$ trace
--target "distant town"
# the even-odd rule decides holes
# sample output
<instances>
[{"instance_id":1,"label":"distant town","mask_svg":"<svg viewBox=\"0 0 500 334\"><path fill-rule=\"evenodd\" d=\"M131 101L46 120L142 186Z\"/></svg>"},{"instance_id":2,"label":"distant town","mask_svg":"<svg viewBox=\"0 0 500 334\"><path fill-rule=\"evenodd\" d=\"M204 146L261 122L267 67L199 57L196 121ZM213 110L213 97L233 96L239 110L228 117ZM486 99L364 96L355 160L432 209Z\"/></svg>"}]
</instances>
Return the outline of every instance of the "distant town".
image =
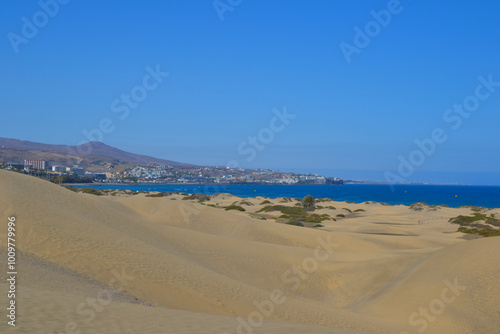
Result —
<instances>
[{"instance_id":1,"label":"distant town","mask_svg":"<svg viewBox=\"0 0 500 334\"><path fill-rule=\"evenodd\" d=\"M25 160L21 162L10 162L0 164L0 168L24 173L44 178L56 183L144 183L167 184L285 184L289 185L308 184L339 185L345 183L342 179L335 177L327 177L314 174L307 174L287 173L279 171L225 167L205 167L197 166L181 167L162 164L150 164L128 168L123 171L114 171L115 167L120 165L120 161L108 162L91 166L92 171L78 165L67 166L58 164L50 165L48 161L40 160Z\"/></svg>"}]
</instances>

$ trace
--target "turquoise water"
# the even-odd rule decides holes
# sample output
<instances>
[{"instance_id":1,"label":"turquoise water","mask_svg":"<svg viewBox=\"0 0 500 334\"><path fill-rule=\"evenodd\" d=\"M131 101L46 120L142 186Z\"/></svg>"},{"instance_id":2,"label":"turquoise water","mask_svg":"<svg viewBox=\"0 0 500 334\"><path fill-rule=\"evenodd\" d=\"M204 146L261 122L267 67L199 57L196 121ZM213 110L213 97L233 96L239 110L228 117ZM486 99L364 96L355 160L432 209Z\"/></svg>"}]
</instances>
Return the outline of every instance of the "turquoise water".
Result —
<instances>
[{"instance_id":1,"label":"turquoise water","mask_svg":"<svg viewBox=\"0 0 500 334\"><path fill-rule=\"evenodd\" d=\"M370 201L383 202L391 204L403 204L407 205L417 202L425 202L429 204L444 204L454 207L469 205L474 206L482 206L490 208L500 208L500 186L470 186L448 185L394 185L392 189L389 185L367 185L351 184L339 186L315 185L149 185L104 185L91 185L92 188L127 189L134 191L153 191L168 192L203 193L207 195L222 192L230 193L237 196L244 197L264 196L273 198L280 197L288 197L301 198L309 194L317 198L329 198L339 201L361 202ZM81 185L77 187L89 187Z\"/></svg>"}]
</instances>

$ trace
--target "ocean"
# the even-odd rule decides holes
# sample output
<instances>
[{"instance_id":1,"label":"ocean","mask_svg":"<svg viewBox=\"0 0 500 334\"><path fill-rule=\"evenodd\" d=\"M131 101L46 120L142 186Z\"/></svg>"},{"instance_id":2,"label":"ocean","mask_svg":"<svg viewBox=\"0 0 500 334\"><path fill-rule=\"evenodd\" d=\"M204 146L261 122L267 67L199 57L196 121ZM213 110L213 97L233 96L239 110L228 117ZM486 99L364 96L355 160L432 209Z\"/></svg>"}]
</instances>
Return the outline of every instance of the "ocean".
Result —
<instances>
[{"instance_id":1,"label":"ocean","mask_svg":"<svg viewBox=\"0 0 500 334\"><path fill-rule=\"evenodd\" d=\"M392 189L389 185L371 184L350 184L338 186L320 185L217 185L213 184L207 185L173 185L143 184L135 185L129 184L117 185L105 184L99 185L93 184L91 185L80 185L76 187L85 187L115 189L138 191L201 193L208 195L223 192L232 194L241 197L250 197L261 196L273 198L282 197L302 198L307 195L311 195L317 198L330 198L337 201L347 201L359 203L369 201L382 202L394 205L402 204L407 205L418 202L424 202L431 205L445 204L451 207L470 206L481 206L491 208L500 208L500 186L474 186L452 185L394 185Z\"/></svg>"}]
</instances>

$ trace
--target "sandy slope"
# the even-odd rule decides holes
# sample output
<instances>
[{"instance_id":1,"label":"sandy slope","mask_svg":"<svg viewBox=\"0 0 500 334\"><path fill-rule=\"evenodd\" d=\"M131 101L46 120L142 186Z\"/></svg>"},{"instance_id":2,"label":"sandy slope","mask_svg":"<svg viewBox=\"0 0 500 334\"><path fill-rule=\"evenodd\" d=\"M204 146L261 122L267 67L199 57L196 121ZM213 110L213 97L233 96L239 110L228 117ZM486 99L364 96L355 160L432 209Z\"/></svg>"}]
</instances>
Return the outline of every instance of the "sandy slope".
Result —
<instances>
[{"instance_id":1,"label":"sandy slope","mask_svg":"<svg viewBox=\"0 0 500 334\"><path fill-rule=\"evenodd\" d=\"M181 201L182 196L152 198L141 195L121 197L97 196L73 192L39 179L0 170L0 233L6 233L7 217L14 215L17 219L19 257L19 313L17 333L70 333L79 330L83 333L334 333L366 332L375 333L415 333L425 327L425 333L494 333L500 325L497 303L500 299L500 287L498 283L500 238L484 238L466 241L447 220L460 214L469 214L471 210L443 208L416 212L404 206L326 202L318 213L345 214L345 218L324 222L322 228L296 227L274 222L278 213L259 214L263 198L246 199L245 212L228 211L189 201ZM229 195L214 197L209 203L226 206L242 199ZM458 287L456 299L449 290L442 296L442 290L454 282ZM427 317L418 313L421 307L432 308ZM0 323L2 331L15 332L4 323ZM5 235L1 235L0 245L5 246ZM255 215L266 216L267 220L255 219ZM266 320L261 327L259 316ZM96 318L87 321L93 312ZM284 203L293 207L295 201Z\"/></svg>"}]
</instances>

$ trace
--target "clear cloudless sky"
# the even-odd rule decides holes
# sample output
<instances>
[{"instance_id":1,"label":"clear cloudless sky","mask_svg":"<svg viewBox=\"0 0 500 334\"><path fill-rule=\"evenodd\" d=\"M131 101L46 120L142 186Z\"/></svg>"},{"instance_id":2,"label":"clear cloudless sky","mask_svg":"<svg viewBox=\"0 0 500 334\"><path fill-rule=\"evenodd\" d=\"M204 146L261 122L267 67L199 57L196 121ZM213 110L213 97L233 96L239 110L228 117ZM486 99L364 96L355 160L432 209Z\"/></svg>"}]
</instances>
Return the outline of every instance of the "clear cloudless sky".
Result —
<instances>
[{"instance_id":1,"label":"clear cloudless sky","mask_svg":"<svg viewBox=\"0 0 500 334\"><path fill-rule=\"evenodd\" d=\"M379 12L388 8L388 1L252 1L222 0L218 3L230 6L221 19L212 1L175 0L129 1L72 0L60 6L44 23L43 6L53 9L54 0L29 1L5 0L0 3L0 94L1 136L44 143L76 145L87 140L83 132L98 129L102 119L111 119L113 131L103 134L101 142L128 151L178 161L204 165L226 165L230 160L242 167L279 169L285 171L310 172L356 179L385 180L386 170L397 176L401 157L408 161L418 147L414 141L430 138L434 129L441 128L448 139L436 145L435 150L416 165L406 180L425 182L461 182L469 184L500 184L500 86L495 89L455 130L442 118L447 110L475 93L479 75L500 83L500 3L496 1L401 1L396 14L383 26L347 61L340 47L342 42L355 46L356 27L364 31L367 25L374 29L372 11ZM122 120L112 108L113 101L142 83L148 67L154 68L170 74ZM297 116L270 140L259 144L261 149L251 160L249 137L267 134L276 109ZM25 39L14 52L12 39L13 33ZM40 25L36 34L30 31L24 26L35 21Z\"/></svg>"}]
</instances>

